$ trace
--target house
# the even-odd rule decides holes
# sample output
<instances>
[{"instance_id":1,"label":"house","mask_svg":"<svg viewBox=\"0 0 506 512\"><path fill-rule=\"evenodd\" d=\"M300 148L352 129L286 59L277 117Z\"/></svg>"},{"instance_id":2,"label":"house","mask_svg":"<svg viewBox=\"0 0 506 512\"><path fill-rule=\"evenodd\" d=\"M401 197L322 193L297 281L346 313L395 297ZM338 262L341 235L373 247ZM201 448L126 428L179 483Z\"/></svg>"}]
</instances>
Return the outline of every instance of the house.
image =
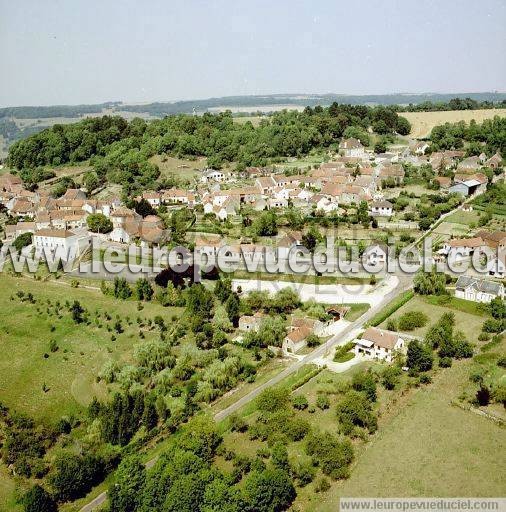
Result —
<instances>
[{"instance_id":1,"label":"house","mask_svg":"<svg viewBox=\"0 0 506 512\"><path fill-rule=\"evenodd\" d=\"M289 353L294 354L300 350L305 346L307 337L313 332L311 323L306 321L303 319L298 319L301 321L293 323L289 328L289 331L285 337L282 344L282 349L284 353Z\"/></svg>"},{"instance_id":2,"label":"house","mask_svg":"<svg viewBox=\"0 0 506 512\"><path fill-rule=\"evenodd\" d=\"M239 322L238 326L240 331L250 331L257 332L259 329L262 321L265 315L261 312L256 311L253 315L244 315L239 318Z\"/></svg>"},{"instance_id":3,"label":"house","mask_svg":"<svg viewBox=\"0 0 506 512\"><path fill-rule=\"evenodd\" d=\"M19 222L14 225L5 225L5 241L12 241L22 234L29 232L33 233L36 229L36 223L32 222Z\"/></svg>"},{"instance_id":4,"label":"house","mask_svg":"<svg viewBox=\"0 0 506 512\"><path fill-rule=\"evenodd\" d=\"M365 149L360 140L353 138L349 138L341 141L339 145L339 149L345 157L365 158L366 154Z\"/></svg>"},{"instance_id":5,"label":"house","mask_svg":"<svg viewBox=\"0 0 506 512\"><path fill-rule=\"evenodd\" d=\"M460 162L457 166L457 172L468 173L472 173L479 169L483 164L479 156L473 156L466 158Z\"/></svg>"},{"instance_id":6,"label":"house","mask_svg":"<svg viewBox=\"0 0 506 512\"><path fill-rule=\"evenodd\" d=\"M402 184L404 180L405 174L404 170L400 164L392 164L394 165L383 166L378 172L378 178L381 180L393 179L396 184Z\"/></svg>"},{"instance_id":7,"label":"house","mask_svg":"<svg viewBox=\"0 0 506 512\"><path fill-rule=\"evenodd\" d=\"M482 230L476 233L476 237L478 237L482 239L488 247L502 251L506 249L506 232L502 231L487 232L487 231Z\"/></svg>"},{"instance_id":8,"label":"house","mask_svg":"<svg viewBox=\"0 0 506 512\"><path fill-rule=\"evenodd\" d=\"M311 202L315 205L317 210L320 210L326 213L328 213L339 210L339 206L336 197L330 198L325 196L321 194L317 194L311 198Z\"/></svg>"},{"instance_id":9,"label":"house","mask_svg":"<svg viewBox=\"0 0 506 512\"><path fill-rule=\"evenodd\" d=\"M485 243L481 237L476 236L476 237L465 239L452 239L444 244L443 247L442 253L447 255L449 259L457 260L460 258L468 257L472 255L475 250L479 249L485 245Z\"/></svg>"},{"instance_id":10,"label":"house","mask_svg":"<svg viewBox=\"0 0 506 512\"><path fill-rule=\"evenodd\" d=\"M63 259L74 257L80 253L82 249L88 246L90 242L89 236L85 235L81 235L65 229L60 230L56 229L42 229L34 232L33 239L33 243L36 253L41 255L48 250L54 252L58 250Z\"/></svg>"},{"instance_id":11,"label":"house","mask_svg":"<svg viewBox=\"0 0 506 512\"><path fill-rule=\"evenodd\" d=\"M410 148L412 153L416 155L424 155L426 151L430 146L426 141L418 141Z\"/></svg>"},{"instance_id":12,"label":"house","mask_svg":"<svg viewBox=\"0 0 506 512\"><path fill-rule=\"evenodd\" d=\"M81 200L85 200L86 196L85 192L80 189L68 188L65 193L60 199L62 199L66 201Z\"/></svg>"},{"instance_id":13,"label":"house","mask_svg":"<svg viewBox=\"0 0 506 512\"><path fill-rule=\"evenodd\" d=\"M356 340L354 351L356 355L365 355L389 362L392 362L395 352L403 349L405 344L404 340L396 333L373 327L370 327L363 333L361 338Z\"/></svg>"},{"instance_id":14,"label":"house","mask_svg":"<svg viewBox=\"0 0 506 512\"><path fill-rule=\"evenodd\" d=\"M384 244L375 244L370 246L365 249L362 255L362 261L365 263L363 264L371 267L382 266L386 264L388 257L388 247Z\"/></svg>"},{"instance_id":15,"label":"house","mask_svg":"<svg viewBox=\"0 0 506 512\"><path fill-rule=\"evenodd\" d=\"M273 177L268 176L266 177L260 177L255 180L255 186L257 187L261 194L266 195L271 194L276 186L277 184Z\"/></svg>"},{"instance_id":16,"label":"house","mask_svg":"<svg viewBox=\"0 0 506 512\"><path fill-rule=\"evenodd\" d=\"M495 169L496 169L502 166L502 158L501 156L497 151L492 157L485 161L484 165L490 168Z\"/></svg>"},{"instance_id":17,"label":"house","mask_svg":"<svg viewBox=\"0 0 506 512\"><path fill-rule=\"evenodd\" d=\"M11 192L15 186L22 186L23 183L20 177L9 173L4 174L0 175L0 191Z\"/></svg>"},{"instance_id":18,"label":"house","mask_svg":"<svg viewBox=\"0 0 506 512\"><path fill-rule=\"evenodd\" d=\"M503 279L506 277L506 252L501 251L496 255L488 262L487 269L488 274L492 277Z\"/></svg>"},{"instance_id":19,"label":"house","mask_svg":"<svg viewBox=\"0 0 506 512\"><path fill-rule=\"evenodd\" d=\"M287 258L289 254L292 249L298 247L302 247L302 233L297 231L293 231L288 233L284 236L280 238L277 244L278 250L278 254L280 258Z\"/></svg>"},{"instance_id":20,"label":"house","mask_svg":"<svg viewBox=\"0 0 506 512\"><path fill-rule=\"evenodd\" d=\"M225 177L224 173L222 171L210 169L206 169L203 173L200 180L203 183L207 183L213 181L217 182L221 182L224 181Z\"/></svg>"},{"instance_id":21,"label":"house","mask_svg":"<svg viewBox=\"0 0 506 512\"><path fill-rule=\"evenodd\" d=\"M487 184L488 180L486 176L480 173L476 173L478 174L470 175L456 174L454 180L455 183L449 189L449 193L457 193L462 195L466 197L471 195L485 191Z\"/></svg>"},{"instance_id":22,"label":"house","mask_svg":"<svg viewBox=\"0 0 506 512\"><path fill-rule=\"evenodd\" d=\"M451 184L451 178L449 177L442 176L438 176L434 179L439 183L440 189L444 190L448 190L450 188Z\"/></svg>"},{"instance_id":23,"label":"house","mask_svg":"<svg viewBox=\"0 0 506 512\"><path fill-rule=\"evenodd\" d=\"M385 201L373 201L370 205L370 215L375 216L385 216L389 217L393 215L393 204L388 201L384 200Z\"/></svg>"},{"instance_id":24,"label":"house","mask_svg":"<svg viewBox=\"0 0 506 512\"><path fill-rule=\"evenodd\" d=\"M288 199L282 198L269 198L267 202L269 208L284 208L288 207Z\"/></svg>"},{"instance_id":25,"label":"house","mask_svg":"<svg viewBox=\"0 0 506 512\"><path fill-rule=\"evenodd\" d=\"M162 201L162 196L160 192L152 191L146 191L142 193L142 195L137 199L143 199L147 201L153 208L157 208L161 205Z\"/></svg>"},{"instance_id":26,"label":"house","mask_svg":"<svg viewBox=\"0 0 506 512\"><path fill-rule=\"evenodd\" d=\"M496 282L469 276L461 275L458 279L456 285L455 296L467 300L477 302L489 303L495 298L504 298L504 285Z\"/></svg>"}]
</instances>

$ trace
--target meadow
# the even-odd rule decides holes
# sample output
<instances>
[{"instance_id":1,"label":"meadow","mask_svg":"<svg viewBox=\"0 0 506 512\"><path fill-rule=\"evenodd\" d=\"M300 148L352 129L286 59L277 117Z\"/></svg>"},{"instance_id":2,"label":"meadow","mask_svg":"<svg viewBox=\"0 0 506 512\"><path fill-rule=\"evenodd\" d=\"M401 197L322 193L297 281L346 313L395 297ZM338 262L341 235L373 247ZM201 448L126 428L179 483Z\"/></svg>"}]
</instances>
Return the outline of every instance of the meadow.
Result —
<instances>
[{"instance_id":1,"label":"meadow","mask_svg":"<svg viewBox=\"0 0 506 512\"><path fill-rule=\"evenodd\" d=\"M506 469L505 459L499 455L506 450L506 437L502 428L490 420L452 405L451 401L457 399L462 387L468 380L469 368L473 363L469 360L459 362L450 368L437 372L432 384L415 390L405 401L396 408L396 414L380 423L380 428L358 456L349 479L333 485L328 493L320 495L319 502L306 509L322 512L335 511L339 497L382 496L416 497L421 496L504 496L505 488L503 476Z\"/></svg>"},{"instance_id":2,"label":"meadow","mask_svg":"<svg viewBox=\"0 0 506 512\"><path fill-rule=\"evenodd\" d=\"M445 111L423 112L403 112L398 114L410 121L412 127L410 136L416 138L423 138L428 137L433 127L447 122L452 123L463 121L467 123L474 119L478 124L487 119L490 119L497 115L502 117L506 116L506 109L484 109L482 110L467 110Z\"/></svg>"},{"instance_id":3,"label":"meadow","mask_svg":"<svg viewBox=\"0 0 506 512\"><path fill-rule=\"evenodd\" d=\"M456 329L463 331L466 336L471 342L476 343L483 323L487 317L485 311L478 306L478 304L453 297L451 297L447 303L441 303L441 297L427 297L416 295L378 326L385 329L389 318L396 320L405 313L413 311L423 312L431 321L424 326L416 329L409 333L414 336L423 337L429 328L431 324L438 320L445 312L453 312L455 315L455 321Z\"/></svg>"},{"instance_id":4,"label":"meadow","mask_svg":"<svg viewBox=\"0 0 506 512\"><path fill-rule=\"evenodd\" d=\"M124 363L130 361L133 346L138 342L139 327L135 321L137 317L152 319L158 314L166 318L179 314L180 309L163 307L154 303L144 303L142 311L138 311L136 301L120 301L108 296L104 296L100 291L81 288L72 288L56 281L43 283L25 278L1 274L0 279L0 349L3 355L0 359L0 403L38 419L57 421L61 416L79 412L95 396L103 399L107 394L106 384L95 380L105 362L111 359ZM74 323L63 304L67 301L72 302L77 299L93 316L95 311L111 316L110 322L101 317L101 328L92 321L90 325ZM37 303L23 302L16 296L19 291L32 294ZM108 329L116 322L116 314L121 319L124 331L120 334ZM53 304L59 301L62 305L60 317L53 313L54 306L49 307L47 300ZM156 338L155 332L146 331L145 339ZM52 340L58 349L51 352L50 345Z\"/></svg>"}]
</instances>

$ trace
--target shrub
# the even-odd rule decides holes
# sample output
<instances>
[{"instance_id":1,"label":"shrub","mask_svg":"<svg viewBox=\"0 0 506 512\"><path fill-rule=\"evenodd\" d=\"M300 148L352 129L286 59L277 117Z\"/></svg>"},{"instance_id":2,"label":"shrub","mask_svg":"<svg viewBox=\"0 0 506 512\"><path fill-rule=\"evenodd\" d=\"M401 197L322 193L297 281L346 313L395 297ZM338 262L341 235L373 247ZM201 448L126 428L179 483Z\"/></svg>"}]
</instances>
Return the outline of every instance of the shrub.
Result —
<instances>
[{"instance_id":1,"label":"shrub","mask_svg":"<svg viewBox=\"0 0 506 512\"><path fill-rule=\"evenodd\" d=\"M443 368L447 368L452 366L452 358L450 357L443 357L439 359L439 366Z\"/></svg>"},{"instance_id":2,"label":"shrub","mask_svg":"<svg viewBox=\"0 0 506 512\"><path fill-rule=\"evenodd\" d=\"M328 409L330 406L330 402L328 396L325 394L319 394L317 398L316 403L317 407L321 409L322 410Z\"/></svg>"},{"instance_id":3,"label":"shrub","mask_svg":"<svg viewBox=\"0 0 506 512\"><path fill-rule=\"evenodd\" d=\"M428 321L428 317L422 312L418 311L405 312L399 319L398 322L398 329L401 331L411 331L417 328L425 326Z\"/></svg>"},{"instance_id":4,"label":"shrub","mask_svg":"<svg viewBox=\"0 0 506 512\"><path fill-rule=\"evenodd\" d=\"M303 395L297 395L292 398L292 404L294 408L299 410L303 410L307 408L309 404L307 398Z\"/></svg>"},{"instance_id":5,"label":"shrub","mask_svg":"<svg viewBox=\"0 0 506 512\"><path fill-rule=\"evenodd\" d=\"M491 395L490 391L487 387L482 385L476 394L476 399L477 403L481 406L486 406L490 403Z\"/></svg>"},{"instance_id":6,"label":"shrub","mask_svg":"<svg viewBox=\"0 0 506 512\"><path fill-rule=\"evenodd\" d=\"M352 433L355 427L360 427L365 428L372 434L377 428L377 421L376 417L372 411L371 403L363 393L351 389L338 404L336 410L338 419L342 427L342 431L346 434Z\"/></svg>"},{"instance_id":7,"label":"shrub","mask_svg":"<svg viewBox=\"0 0 506 512\"><path fill-rule=\"evenodd\" d=\"M388 390L393 390L399 381L399 376L401 373L401 369L396 365L387 367L381 374L382 381L382 385Z\"/></svg>"},{"instance_id":8,"label":"shrub","mask_svg":"<svg viewBox=\"0 0 506 512\"><path fill-rule=\"evenodd\" d=\"M330 488L330 484L327 478L323 477L321 477L316 481L315 486L315 492L318 493L323 492L327 492Z\"/></svg>"}]
</instances>

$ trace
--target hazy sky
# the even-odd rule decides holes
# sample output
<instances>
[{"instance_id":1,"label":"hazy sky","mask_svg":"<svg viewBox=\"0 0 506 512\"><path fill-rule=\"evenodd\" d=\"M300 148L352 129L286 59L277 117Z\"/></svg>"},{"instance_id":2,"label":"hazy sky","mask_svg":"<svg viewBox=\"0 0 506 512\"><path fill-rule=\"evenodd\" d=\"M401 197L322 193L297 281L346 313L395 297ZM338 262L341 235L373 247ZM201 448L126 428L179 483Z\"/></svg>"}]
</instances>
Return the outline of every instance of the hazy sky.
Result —
<instances>
[{"instance_id":1,"label":"hazy sky","mask_svg":"<svg viewBox=\"0 0 506 512\"><path fill-rule=\"evenodd\" d=\"M506 90L506 0L253 0L179 0L0 0L0 106L91 103L112 100L137 102L203 98L229 95L308 92L315 93L462 92Z\"/></svg>"}]
</instances>

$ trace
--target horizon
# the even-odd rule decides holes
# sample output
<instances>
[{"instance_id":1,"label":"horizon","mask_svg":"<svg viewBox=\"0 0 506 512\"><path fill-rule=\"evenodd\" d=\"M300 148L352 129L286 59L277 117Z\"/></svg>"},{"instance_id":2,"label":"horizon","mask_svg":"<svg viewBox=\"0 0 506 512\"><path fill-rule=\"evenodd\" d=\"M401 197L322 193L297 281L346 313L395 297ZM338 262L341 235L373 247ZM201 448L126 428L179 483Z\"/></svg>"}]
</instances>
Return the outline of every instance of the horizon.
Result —
<instances>
[{"instance_id":1,"label":"horizon","mask_svg":"<svg viewBox=\"0 0 506 512\"><path fill-rule=\"evenodd\" d=\"M55 107L99 105L117 103L124 105L148 105L156 103L163 103L174 104L182 102L201 101L236 98L259 97L257 98L278 97L294 98L297 97L319 97L323 98L327 96L359 97L380 96L447 96L462 97L465 95L490 94L506 94L506 89L502 90L479 90L459 92L447 91L402 92L370 93L365 94L345 93L328 92L324 93L298 92L280 92L260 94L232 94L224 96L190 97L186 97L175 99L157 99L142 101L131 101L119 99L112 99L100 101L96 101L72 103L53 103L0 105L0 109L15 108Z\"/></svg>"}]
</instances>

